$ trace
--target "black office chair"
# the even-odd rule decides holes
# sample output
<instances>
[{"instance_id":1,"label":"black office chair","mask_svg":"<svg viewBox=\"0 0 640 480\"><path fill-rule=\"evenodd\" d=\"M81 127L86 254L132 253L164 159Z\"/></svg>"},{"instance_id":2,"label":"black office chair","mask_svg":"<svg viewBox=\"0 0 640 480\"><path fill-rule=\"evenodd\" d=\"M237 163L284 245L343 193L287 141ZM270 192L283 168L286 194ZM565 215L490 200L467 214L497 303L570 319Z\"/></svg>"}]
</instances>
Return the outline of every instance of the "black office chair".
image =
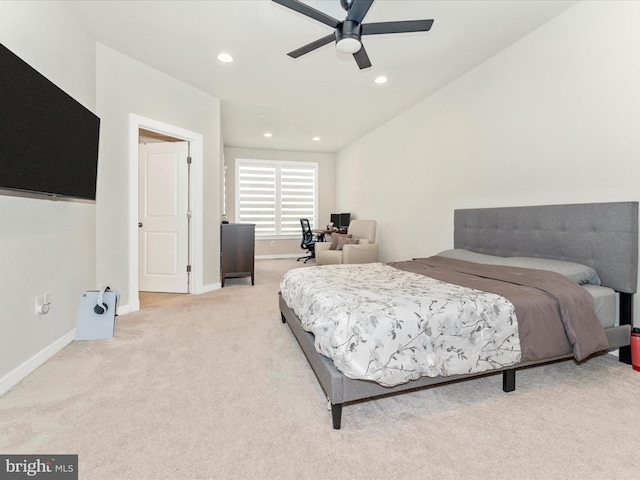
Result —
<instances>
[{"instance_id":1,"label":"black office chair","mask_svg":"<svg viewBox=\"0 0 640 480\"><path fill-rule=\"evenodd\" d=\"M308 219L300 219L302 230L301 248L308 250L308 255L300 257L297 260L305 259L304 263L312 259L315 259L315 244L317 241L311 229Z\"/></svg>"}]
</instances>

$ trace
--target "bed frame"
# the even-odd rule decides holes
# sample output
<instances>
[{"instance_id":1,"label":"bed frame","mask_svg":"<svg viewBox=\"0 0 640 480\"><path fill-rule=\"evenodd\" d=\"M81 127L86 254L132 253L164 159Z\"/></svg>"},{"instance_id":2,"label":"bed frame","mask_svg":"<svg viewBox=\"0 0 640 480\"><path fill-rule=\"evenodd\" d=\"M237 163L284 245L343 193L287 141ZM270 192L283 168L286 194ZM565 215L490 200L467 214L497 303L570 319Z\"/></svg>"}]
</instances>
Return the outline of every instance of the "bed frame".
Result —
<instances>
[{"instance_id":1,"label":"bed frame","mask_svg":"<svg viewBox=\"0 0 640 480\"><path fill-rule=\"evenodd\" d=\"M605 329L611 350L618 348L620 361L631 364L630 332L633 321L633 295L636 291L638 272L638 202L581 204L469 209L455 210L454 215L454 248L461 248L480 253L501 256L525 256L570 261L592 266L599 274L602 284L619 292L619 325ZM340 429L343 404L476 376L494 373L499 370L474 374L443 377L423 377L395 387L384 387L372 381L350 379L335 368L332 361L315 350L313 335L302 328L300 321L279 294L282 323L287 323L298 341L330 402L334 429ZM503 370L503 390L507 392L515 390L515 369L522 367L573 357L569 354L534 362L521 363Z\"/></svg>"}]
</instances>

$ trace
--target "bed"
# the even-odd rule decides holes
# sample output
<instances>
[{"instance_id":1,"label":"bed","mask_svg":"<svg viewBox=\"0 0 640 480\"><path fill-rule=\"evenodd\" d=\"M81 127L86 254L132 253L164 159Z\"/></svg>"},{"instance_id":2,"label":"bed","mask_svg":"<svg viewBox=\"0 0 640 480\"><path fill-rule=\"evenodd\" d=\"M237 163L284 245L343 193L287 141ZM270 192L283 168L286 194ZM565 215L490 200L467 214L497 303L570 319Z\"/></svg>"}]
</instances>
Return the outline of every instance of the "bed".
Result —
<instances>
[{"instance_id":1,"label":"bed","mask_svg":"<svg viewBox=\"0 0 640 480\"><path fill-rule=\"evenodd\" d=\"M557 360L574 358L583 361L591 355L603 351L619 349L620 362L631 363L629 342L633 316L633 295L636 291L638 268L638 202L602 203L470 209L454 211L454 248L432 257L387 265L379 264L371 266L382 279L384 275L398 276L397 267L409 270L408 276L419 274L411 270L427 268L441 270L443 263L470 275L484 285L485 269L504 271L509 284L514 275L537 272L534 276L559 281L559 295L564 295L565 270L561 275L546 272L545 262L565 262L569 265L580 265L595 273L597 282L582 278L568 290L584 290L597 308L568 315L574 318L579 317L580 322L563 326L568 335L558 343L569 342L558 350L541 350L536 354L524 354L532 349L509 329L508 304L496 314L504 324L493 344L500 343L500 357L486 356L486 352L479 352L472 363L483 364L482 368L470 369L465 347L452 348L464 362L456 366L440 367L416 377L392 378L392 374L383 369L371 377L359 377L357 362L353 372L341 358L333 360L322 354L321 339L304 329L294 307L289 305L294 297L289 285L278 294L282 321L288 324L306 356L330 403L334 429L340 429L343 404L490 373L502 372L504 392L514 391L516 369ZM412 365L426 363L413 357L392 369L406 376L407 361ZM330 269L337 282L341 266L325 266L299 270ZM587 321L581 327L583 318L592 317L601 324L598 334ZM589 334L585 345L569 337L581 337L583 328L594 332ZM415 313L408 313L411 317L395 320L404 324L414 323ZM488 304L496 303L499 294L489 291L488 295L498 295L484 300ZM529 325L528 330L534 335L544 329ZM466 272L467 268L481 268L480 273ZM420 272L419 282L431 282ZM340 316L340 307L336 305L331 311ZM375 344L381 349L389 346Z\"/></svg>"}]
</instances>

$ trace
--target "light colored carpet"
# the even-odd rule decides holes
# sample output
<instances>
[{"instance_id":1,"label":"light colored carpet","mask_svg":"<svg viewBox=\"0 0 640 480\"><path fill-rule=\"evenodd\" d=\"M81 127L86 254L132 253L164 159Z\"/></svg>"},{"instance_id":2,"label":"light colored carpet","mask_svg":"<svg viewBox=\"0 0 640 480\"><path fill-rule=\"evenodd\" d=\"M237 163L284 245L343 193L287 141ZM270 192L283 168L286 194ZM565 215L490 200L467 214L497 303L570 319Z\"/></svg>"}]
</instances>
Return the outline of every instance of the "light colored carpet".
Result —
<instances>
[{"instance_id":1,"label":"light colored carpet","mask_svg":"<svg viewBox=\"0 0 640 480\"><path fill-rule=\"evenodd\" d=\"M175 296L118 319L115 339L73 343L0 398L0 453L78 453L80 479L379 479L399 478L442 479L619 479L640 477L640 467L636 455L640 441L640 374L608 354L577 365L571 361L518 371L516 392L503 393L500 374L344 406L342 430L333 430L324 394L289 328L281 323L277 300L278 280L286 270L302 266L294 260L257 260L256 285L252 287L247 279L230 279L224 289L198 296Z\"/></svg>"}]
</instances>

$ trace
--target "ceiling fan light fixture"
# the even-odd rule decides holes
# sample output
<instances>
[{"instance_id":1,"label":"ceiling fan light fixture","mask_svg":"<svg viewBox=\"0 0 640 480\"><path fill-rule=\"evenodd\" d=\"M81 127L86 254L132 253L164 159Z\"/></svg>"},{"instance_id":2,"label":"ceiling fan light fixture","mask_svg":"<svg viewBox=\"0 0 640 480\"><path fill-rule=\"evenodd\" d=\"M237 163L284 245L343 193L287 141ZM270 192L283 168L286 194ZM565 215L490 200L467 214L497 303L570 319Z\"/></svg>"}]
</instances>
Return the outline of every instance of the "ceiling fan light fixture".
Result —
<instances>
[{"instance_id":1,"label":"ceiling fan light fixture","mask_svg":"<svg viewBox=\"0 0 640 480\"><path fill-rule=\"evenodd\" d=\"M351 54L355 53L360 50L362 46L360 41L357 38L347 37L341 39L337 41L336 46L337 50L343 53Z\"/></svg>"}]
</instances>

